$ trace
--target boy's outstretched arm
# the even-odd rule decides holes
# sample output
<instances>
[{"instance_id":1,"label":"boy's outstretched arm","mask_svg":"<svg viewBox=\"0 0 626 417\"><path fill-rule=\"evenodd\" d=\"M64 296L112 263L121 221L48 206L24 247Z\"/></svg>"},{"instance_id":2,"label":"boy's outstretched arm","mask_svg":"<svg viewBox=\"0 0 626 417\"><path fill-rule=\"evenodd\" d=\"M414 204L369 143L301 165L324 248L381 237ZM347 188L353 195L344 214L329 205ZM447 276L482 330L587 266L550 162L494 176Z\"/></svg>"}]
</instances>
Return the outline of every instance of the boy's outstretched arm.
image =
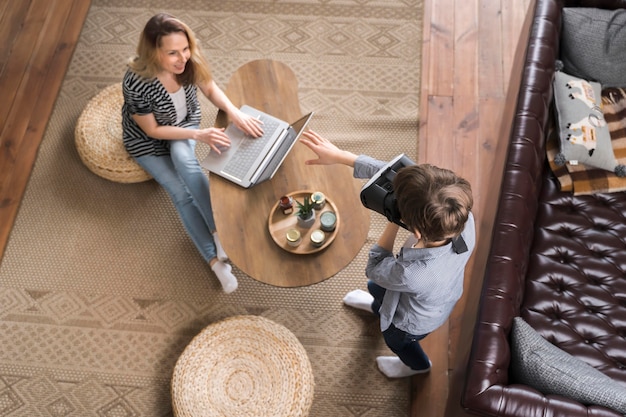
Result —
<instances>
[{"instance_id":1,"label":"boy's outstretched arm","mask_svg":"<svg viewBox=\"0 0 626 417\"><path fill-rule=\"evenodd\" d=\"M299 141L301 142L317 154L318 158L305 161L305 164L310 165L323 165L342 164L353 167L357 156L351 152L339 149L338 147L312 130L304 131Z\"/></svg>"}]
</instances>

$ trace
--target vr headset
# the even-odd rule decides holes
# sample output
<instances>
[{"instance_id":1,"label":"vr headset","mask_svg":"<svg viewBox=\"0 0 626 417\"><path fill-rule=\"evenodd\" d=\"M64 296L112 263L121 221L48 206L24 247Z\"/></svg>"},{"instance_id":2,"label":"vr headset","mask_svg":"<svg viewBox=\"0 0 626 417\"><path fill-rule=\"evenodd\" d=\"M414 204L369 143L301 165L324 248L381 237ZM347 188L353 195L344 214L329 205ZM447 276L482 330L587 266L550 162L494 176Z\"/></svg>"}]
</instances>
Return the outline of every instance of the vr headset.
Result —
<instances>
[{"instance_id":1,"label":"vr headset","mask_svg":"<svg viewBox=\"0 0 626 417\"><path fill-rule=\"evenodd\" d=\"M362 188L360 194L360 198L363 206L380 214L386 217L388 221L395 223L408 230L407 226L402 222L393 188L393 181L399 169L416 164L404 154L400 154L394 158L378 171Z\"/></svg>"},{"instance_id":2,"label":"vr headset","mask_svg":"<svg viewBox=\"0 0 626 417\"><path fill-rule=\"evenodd\" d=\"M386 217L388 221L392 222L410 231L406 225L402 222L393 188L393 180L400 169L407 166L416 165L413 161L404 154L400 154L394 158L379 170L362 188L360 194L360 198L363 206ZM468 250L465 242L460 235L452 240L453 250L457 253L462 253Z\"/></svg>"}]
</instances>

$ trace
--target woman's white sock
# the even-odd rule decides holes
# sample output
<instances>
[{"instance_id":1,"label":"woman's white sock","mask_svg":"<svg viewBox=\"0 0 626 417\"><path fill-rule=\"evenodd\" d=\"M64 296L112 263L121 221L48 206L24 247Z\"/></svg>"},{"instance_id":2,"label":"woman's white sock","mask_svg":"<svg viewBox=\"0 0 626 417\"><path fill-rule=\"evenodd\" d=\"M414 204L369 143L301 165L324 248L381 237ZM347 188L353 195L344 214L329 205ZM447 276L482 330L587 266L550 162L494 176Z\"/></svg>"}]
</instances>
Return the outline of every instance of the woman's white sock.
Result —
<instances>
[{"instance_id":1,"label":"woman's white sock","mask_svg":"<svg viewBox=\"0 0 626 417\"><path fill-rule=\"evenodd\" d=\"M372 304L374 300L373 296L368 292L358 289L350 292L344 296L343 301L348 306L366 311L373 313Z\"/></svg>"},{"instance_id":2,"label":"woman's white sock","mask_svg":"<svg viewBox=\"0 0 626 417\"><path fill-rule=\"evenodd\" d=\"M224 261L228 260L228 256L224 250L218 237L217 231L216 233L215 231L212 235L216 247L217 257L220 261Z\"/></svg>"},{"instance_id":3,"label":"woman's white sock","mask_svg":"<svg viewBox=\"0 0 626 417\"><path fill-rule=\"evenodd\" d=\"M237 279L232 273L232 267L228 264L218 260L211 267L221 284L225 293L231 293L237 289L238 285Z\"/></svg>"}]
</instances>

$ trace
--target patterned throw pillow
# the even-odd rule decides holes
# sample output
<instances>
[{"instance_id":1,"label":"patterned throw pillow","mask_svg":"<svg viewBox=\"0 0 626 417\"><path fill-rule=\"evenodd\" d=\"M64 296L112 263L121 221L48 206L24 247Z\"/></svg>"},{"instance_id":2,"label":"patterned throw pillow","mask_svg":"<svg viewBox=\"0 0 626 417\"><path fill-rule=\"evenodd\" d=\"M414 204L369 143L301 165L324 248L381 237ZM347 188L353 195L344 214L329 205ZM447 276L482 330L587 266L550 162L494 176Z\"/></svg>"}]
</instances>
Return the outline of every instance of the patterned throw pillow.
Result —
<instances>
[{"instance_id":1,"label":"patterned throw pillow","mask_svg":"<svg viewBox=\"0 0 626 417\"><path fill-rule=\"evenodd\" d=\"M626 167L618 164L612 148L610 132L602 112L601 91L600 84L575 77L558 70L555 74L553 86L560 142L560 151L554 161L561 165L567 163L574 165L581 163L593 167L611 171L621 177L626 176Z\"/></svg>"},{"instance_id":2,"label":"patterned throw pillow","mask_svg":"<svg viewBox=\"0 0 626 417\"><path fill-rule=\"evenodd\" d=\"M626 415L626 387L583 361L570 355L549 342L540 335L520 317L515 317L511 333L511 371L514 382L527 385L539 391L545 395L559 395L570 398L586 405L598 405L613 409Z\"/></svg>"},{"instance_id":3,"label":"patterned throw pillow","mask_svg":"<svg viewBox=\"0 0 626 417\"><path fill-rule=\"evenodd\" d=\"M563 15L561 35L561 58L565 66L564 70L568 73L585 79L599 82L604 87L626 87L626 9L607 10L598 8L589 8L573 7L563 9Z\"/></svg>"}]
</instances>

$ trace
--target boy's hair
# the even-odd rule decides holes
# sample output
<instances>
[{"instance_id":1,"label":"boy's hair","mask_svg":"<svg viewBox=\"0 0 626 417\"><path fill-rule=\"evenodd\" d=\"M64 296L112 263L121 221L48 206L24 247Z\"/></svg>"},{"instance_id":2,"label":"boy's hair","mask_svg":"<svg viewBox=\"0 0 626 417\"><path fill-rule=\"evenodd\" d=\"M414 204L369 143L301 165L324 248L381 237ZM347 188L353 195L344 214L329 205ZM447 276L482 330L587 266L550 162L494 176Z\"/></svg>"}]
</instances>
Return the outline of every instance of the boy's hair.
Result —
<instances>
[{"instance_id":1,"label":"boy's hair","mask_svg":"<svg viewBox=\"0 0 626 417\"><path fill-rule=\"evenodd\" d=\"M173 33L183 33L187 38L191 55L182 74L177 75L178 81L183 85L196 84L200 82L210 82L212 78L209 66L202 54L197 40L192 30L183 22L171 15L164 13L159 13L149 19L140 35L136 56L130 59L128 65L135 73L144 78L149 79L155 78L160 70L159 50L162 38Z\"/></svg>"},{"instance_id":2,"label":"boy's hair","mask_svg":"<svg viewBox=\"0 0 626 417\"><path fill-rule=\"evenodd\" d=\"M437 242L458 236L463 230L473 205L472 191L469 182L457 176L454 172L427 164L405 166L399 170L393 181L393 185L399 212L403 221L411 231L419 230L425 242Z\"/></svg>"}]
</instances>

